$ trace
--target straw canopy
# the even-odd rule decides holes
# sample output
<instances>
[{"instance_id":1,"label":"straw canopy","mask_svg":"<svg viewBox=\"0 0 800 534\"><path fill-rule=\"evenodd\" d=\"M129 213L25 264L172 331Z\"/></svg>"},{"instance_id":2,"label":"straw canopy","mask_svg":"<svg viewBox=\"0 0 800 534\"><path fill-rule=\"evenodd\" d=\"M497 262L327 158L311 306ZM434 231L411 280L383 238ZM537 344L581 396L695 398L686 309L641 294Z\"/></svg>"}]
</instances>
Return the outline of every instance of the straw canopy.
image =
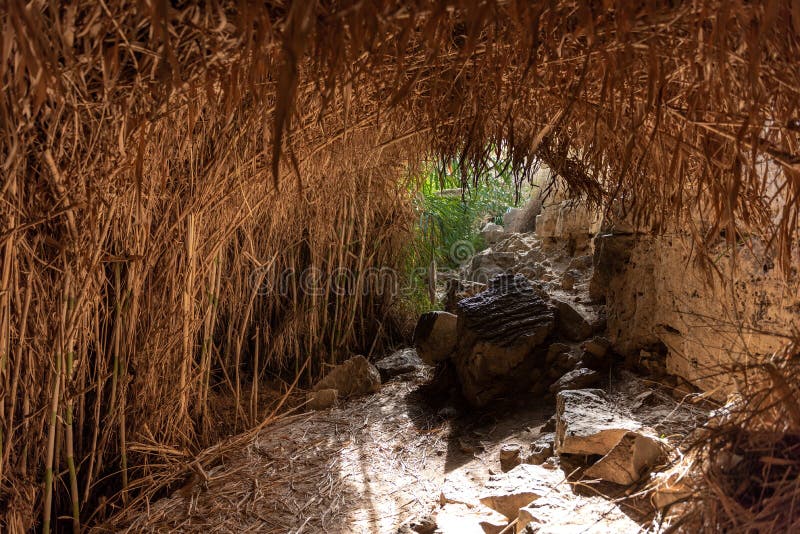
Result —
<instances>
[{"instance_id":1,"label":"straw canopy","mask_svg":"<svg viewBox=\"0 0 800 534\"><path fill-rule=\"evenodd\" d=\"M339 295L324 283L342 268L357 273L354 284L371 284L360 272L399 265L411 218L406 178L428 159L456 161L465 181L477 186L495 152L503 154L521 182L543 160L588 201L614 207L655 231L679 224L700 243L754 234L766 240L789 273L800 204L800 4L795 1L700 0L696 1L354 1L241 2L75 1L70 3L8 0L0 4L0 153L3 232L0 280L1 496L8 528L29 528L33 516L49 522L51 509L89 522L104 517L100 493L122 504L158 472L218 437L214 395L234 398L237 428L260 421L256 377L271 368L313 375L351 350L368 351L387 335L391 296L360 290L357 297ZM259 288L277 286L281 272L318 268L324 290L313 294L292 290L265 299Z\"/></svg>"}]
</instances>

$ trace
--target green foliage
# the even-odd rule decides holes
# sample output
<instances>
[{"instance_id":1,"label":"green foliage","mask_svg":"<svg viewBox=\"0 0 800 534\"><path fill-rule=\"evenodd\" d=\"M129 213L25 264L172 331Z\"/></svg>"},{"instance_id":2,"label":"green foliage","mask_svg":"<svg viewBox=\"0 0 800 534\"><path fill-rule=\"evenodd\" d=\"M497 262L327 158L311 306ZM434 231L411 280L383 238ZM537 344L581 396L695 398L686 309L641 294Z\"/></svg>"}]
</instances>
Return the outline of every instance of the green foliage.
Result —
<instances>
[{"instance_id":1,"label":"green foliage","mask_svg":"<svg viewBox=\"0 0 800 534\"><path fill-rule=\"evenodd\" d=\"M414 231L414 237L408 251L407 266L410 288L407 297L417 309L424 311L436 306L429 297L428 279L431 267L456 269L474 254L486 246L480 234L481 227L488 222L502 223L502 217L508 208L515 205L515 186L513 178L502 162L496 162L487 175L475 181L471 175L468 182L478 184L462 191L460 176L452 173L450 165L430 166L419 176L415 178L410 186L415 193L414 206L418 216Z\"/></svg>"}]
</instances>

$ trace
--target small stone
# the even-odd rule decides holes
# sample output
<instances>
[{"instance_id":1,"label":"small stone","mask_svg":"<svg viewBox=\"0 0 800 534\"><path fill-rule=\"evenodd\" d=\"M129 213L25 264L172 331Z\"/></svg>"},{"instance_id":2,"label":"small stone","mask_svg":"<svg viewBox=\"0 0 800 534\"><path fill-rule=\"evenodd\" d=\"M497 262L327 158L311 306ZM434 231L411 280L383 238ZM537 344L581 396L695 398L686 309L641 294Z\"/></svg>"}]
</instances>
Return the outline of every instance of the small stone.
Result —
<instances>
[{"instance_id":1,"label":"small stone","mask_svg":"<svg viewBox=\"0 0 800 534\"><path fill-rule=\"evenodd\" d=\"M417 534L434 534L437 527L436 523L433 519L429 517L425 517L417 520L412 521L408 526L411 531Z\"/></svg>"},{"instance_id":2,"label":"small stone","mask_svg":"<svg viewBox=\"0 0 800 534\"><path fill-rule=\"evenodd\" d=\"M595 336L589 340L585 341L582 346L585 351L595 356L602 358L606 356L611 346L611 342L603 336Z\"/></svg>"},{"instance_id":3,"label":"small stone","mask_svg":"<svg viewBox=\"0 0 800 534\"><path fill-rule=\"evenodd\" d=\"M568 291L573 289L575 285L576 281L576 277L574 272L570 271L566 271L562 274L561 283L561 288Z\"/></svg>"},{"instance_id":4,"label":"small stone","mask_svg":"<svg viewBox=\"0 0 800 534\"><path fill-rule=\"evenodd\" d=\"M339 398L347 398L352 396L375 392L379 390L381 385L380 375L377 369L362 356L358 355L351 358L330 370L314 387L315 391L326 389L337 389Z\"/></svg>"},{"instance_id":5,"label":"small stone","mask_svg":"<svg viewBox=\"0 0 800 534\"><path fill-rule=\"evenodd\" d=\"M375 365L379 372L383 383L394 377L421 369L423 364L414 348L407 348L399 350L384 358L378 361Z\"/></svg>"},{"instance_id":6,"label":"small stone","mask_svg":"<svg viewBox=\"0 0 800 534\"><path fill-rule=\"evenodd\" d=\"M549 433L544 435L543 435L532 444L531 445L531 451L526 459L525 463L537 465L543 464L547 459L553 455L554 437L554 433Z\"/></svg>"},{"instance_id":7,"label":"small stone","mask_svg":"<svg viewBox=\"0 0 800 534\"><path fill-rule=\"evenodd\" d=\"M324 389L310 392L306 395L307 402L307 407L312 410L321 410L329 408L336 404L338 396L338 391L335 389Z\"/></svg>"},{"instance_id":8,"label":"small stone","mask_svg":"<svg viewBox=\"0 0 800 534\"><path fill-rule=\"evenodd\" d=\"M545 462L541 464L541 468L542 467L549 470L554 470L558 468L559 466L559 461L558 457L554 456L550 456Z\"/></svg>"},{"instance_id":9,"label":"small stone","mask_svg":"<svg viewBox=\"0 0 800 534\"><path fill-rule=\"evenodd\" d=\"M506 444L501 447L499 455L501 470L505 472L509 471L518 465L522 462L520 455L520 446L515 444Z\"/></svg>"},{"instance_id":10,"label":"small stone","mask_svg":"<svg viewBox=\"0 0 800 534\"><path fill-rule=\"evenodd\" d=\"M596 385L600 379L600 374L596 371L585 368L579 368L566 373L553 384L549 388L550 392L555 393L566 390L577 390Z\"/></svg>"}]
</instances>

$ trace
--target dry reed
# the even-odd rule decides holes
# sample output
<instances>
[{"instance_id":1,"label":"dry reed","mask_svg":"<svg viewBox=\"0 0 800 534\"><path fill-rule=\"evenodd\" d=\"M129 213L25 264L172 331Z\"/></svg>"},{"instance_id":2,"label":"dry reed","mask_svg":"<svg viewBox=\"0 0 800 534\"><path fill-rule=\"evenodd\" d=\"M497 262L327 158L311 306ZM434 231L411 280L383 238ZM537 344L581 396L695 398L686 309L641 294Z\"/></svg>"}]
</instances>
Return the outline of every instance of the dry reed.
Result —
<instances>
[{"instance_id":1,"label":"dry reed","mask_svg":"<svg viewBox=\"0 0 800 534\"><path fill-rule=\"evenodd\" d=\"M152 0L55 2L6 0L0 4L0 152L3 232L0 283L0 420L2 424L0 495L4 527L15 532L64 514L77 523L96 522L133 497L163 471L231 430L240 430L264 418L256 403L258 379L268 370L314 375L352 350L378 350L392 299L372 290L342 297L333 290L334 273L347 268L361 290L371 267L397 266L410 219L404 175L429 155L457 159L462 168L484 168L491 150L503 150L519 179L525 178L539 157L593 202L617 202L656 230L691 209L709 224L692 230L699 242L754 232L764 237L787 270L797 222L800 185L798 130L800 14L795 1L702 0L694 2L375 1L176 4ZM322 292L310 294L291 284L284 296L259 294L258 286L275 287L283 270L321 272ZM232 428L221 429L214 400L233 396Z\"/></svg>"}]
</instances>

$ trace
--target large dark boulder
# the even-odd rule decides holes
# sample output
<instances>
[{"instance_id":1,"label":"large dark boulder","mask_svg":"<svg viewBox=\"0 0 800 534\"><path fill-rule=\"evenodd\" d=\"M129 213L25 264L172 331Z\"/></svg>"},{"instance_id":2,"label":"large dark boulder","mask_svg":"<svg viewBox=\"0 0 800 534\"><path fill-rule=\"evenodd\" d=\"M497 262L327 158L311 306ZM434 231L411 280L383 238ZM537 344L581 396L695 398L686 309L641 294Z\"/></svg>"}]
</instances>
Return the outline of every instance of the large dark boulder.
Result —
<instances>
[{"instance_id":1,"label":"large dark boulder","mask_svg":"<svg viewBox=\"0 0 800 534\"><path fill-rule=\"evenodd\" d=\"M458 302L458 344L453 359L463 395L472 405L481 406L515 386L525 386L529 376L529 367L538 348L542 348L539 365L543 364L546 350L542 345L554 329L556 321L554 309L538 296L532 285L524 276L505 274L490 279L487 291Z\"/></svg>"}]
</instances>

